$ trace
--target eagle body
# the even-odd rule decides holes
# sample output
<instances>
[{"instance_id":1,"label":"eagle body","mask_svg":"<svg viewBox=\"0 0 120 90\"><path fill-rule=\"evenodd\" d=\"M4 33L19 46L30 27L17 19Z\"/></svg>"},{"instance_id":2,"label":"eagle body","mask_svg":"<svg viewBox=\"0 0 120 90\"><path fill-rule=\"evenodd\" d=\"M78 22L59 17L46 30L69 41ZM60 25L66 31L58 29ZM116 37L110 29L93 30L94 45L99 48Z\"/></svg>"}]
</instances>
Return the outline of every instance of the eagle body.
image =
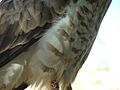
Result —
<instances>
[{"instance_id":1,"label":"eagle body","mask_svg":"<svg viewBox=\"0 0 120 90\"><path fill-rule=\"evenodd\" d=\"M84 63L91 49L97 35L99 27L104 16L111 2L111 0L81 0L3 0L0 5L0 63L0 90L15 90L23 83L30 85L34 90L37 86L37 90L72 90L71 85L75 78L79 70Z\"/></svg>"}]
</instances>

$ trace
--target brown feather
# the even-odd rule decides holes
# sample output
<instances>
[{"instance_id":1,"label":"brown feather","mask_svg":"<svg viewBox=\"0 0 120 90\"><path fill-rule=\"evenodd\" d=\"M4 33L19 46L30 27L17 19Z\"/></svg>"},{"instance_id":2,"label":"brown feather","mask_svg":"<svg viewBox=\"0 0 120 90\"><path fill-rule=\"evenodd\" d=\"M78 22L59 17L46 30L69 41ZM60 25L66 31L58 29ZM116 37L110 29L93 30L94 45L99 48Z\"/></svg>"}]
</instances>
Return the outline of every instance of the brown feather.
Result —
<instances>
[{"instance_id":1,"label":"brown feather","mask_svg":"<svg viewBox=\"0 0 120 90\"><path fill-rule=\"evenodd\" d=\"M54 22L53 21L64 14L64 11L63 13L59 13L55 10L54 5L53 7L51 2L49 6L48 5L45 1L39 0L2 0L0 4L0 67L4 66L6 64L10 61L16 56L22 52L27 48L37 41L40 37L42 37L44 33L45 33L47 29L49 29ZM67 3L69 2L65 2ZM68 4L64 4L66 5Z\"/></svg>"}]
</instances>

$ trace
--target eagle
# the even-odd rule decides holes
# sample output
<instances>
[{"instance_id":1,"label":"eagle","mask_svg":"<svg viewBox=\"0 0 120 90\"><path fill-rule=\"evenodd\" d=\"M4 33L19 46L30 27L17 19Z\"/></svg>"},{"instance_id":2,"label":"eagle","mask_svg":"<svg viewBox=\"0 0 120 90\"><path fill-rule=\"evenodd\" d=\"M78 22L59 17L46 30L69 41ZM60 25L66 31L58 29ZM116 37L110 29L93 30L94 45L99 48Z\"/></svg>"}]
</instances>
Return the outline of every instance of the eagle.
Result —
<instances>
[{"instance_id":1,"label":"eagle","mask_svg":"<svg viewBox=\"0 0 120 90\"><path fill-rule=\"evenodd\" d=\"M109 7L111 0L2 0L0 3L0 90L22 90L26 88L30 85L38 90L72 90L71 84L75 79L78 72L86 60L90 52L95 40L99 30L100 25Z\"/></svg>"}]
</instances>

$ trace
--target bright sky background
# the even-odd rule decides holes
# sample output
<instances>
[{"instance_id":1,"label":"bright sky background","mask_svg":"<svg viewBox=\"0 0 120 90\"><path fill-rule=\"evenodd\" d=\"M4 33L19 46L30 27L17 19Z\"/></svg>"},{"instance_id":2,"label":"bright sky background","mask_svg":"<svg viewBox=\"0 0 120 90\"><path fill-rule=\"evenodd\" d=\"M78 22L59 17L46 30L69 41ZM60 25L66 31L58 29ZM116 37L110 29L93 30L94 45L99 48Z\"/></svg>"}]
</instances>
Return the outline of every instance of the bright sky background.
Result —
<instances>
[{"instance_id":1,"label":"bright sky background","mask_svg":"<svg viewBox=\"0 0 120 90\"><path fill-rule=\"evenodd\" d=\"M112 2L110 7L101 25L97 38L95 42L91 53L86 63L90 64L90 69L91 67L95 68L95 67L100 65L100 67L103 66L101 67L111 66L112 68L113 69L118 71L116 72L120 72L120 70L117 69L120 69L120 0L113 0L113 2Z\"/></svg>"},{"instance_id":2,"label":"bright sky background","mask_svg":"<svg viewBox=\"0 0 120 90\"><path fill-rule=\"evenodd\" d=\"M86 62L83 67L80 71L76 80L74 84L73 83L74 90L120 90L120 0L113 0L109 9L102 23L100 28L99 33L96 40L92 50Z\"/></svg>"},{"instance_id":3,"label":"bright sky background","mask_svg":"<svg viewBox=\"0 0 120 90\"><path fill-rule=\"evenodd\" d=\"M83 67L79 73L75 83L72 85L75 87L74 90L120 90L120 0L113 0L109 9L106 14L104 19L101 25L98 35L91 52L86 62Z\"/></svg>"}]
</instances>

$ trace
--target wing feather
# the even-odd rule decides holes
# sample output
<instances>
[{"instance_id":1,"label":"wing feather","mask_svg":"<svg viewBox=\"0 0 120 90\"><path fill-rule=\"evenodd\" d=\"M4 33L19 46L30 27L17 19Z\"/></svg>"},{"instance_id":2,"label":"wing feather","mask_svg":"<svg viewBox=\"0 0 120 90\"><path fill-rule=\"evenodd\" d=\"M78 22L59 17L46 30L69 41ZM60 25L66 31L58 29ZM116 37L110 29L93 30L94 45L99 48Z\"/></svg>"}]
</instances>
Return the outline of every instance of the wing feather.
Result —
<instances>
[{"instance_id":1,"label":"wing feather","mask_svg":"<svg viewBox=\"0 0 120 90\"><path fill-rule=\"evenodd\" d=\"M2 2L0 4L0 67L4 66L6 64L10 61L12 60L12 58L16 56L30 46L40 38L52 24L56 19L64 14L64 12L60 13L61 8L55 9L55 8L52 3L47 3L51 1L49 0L48 1L48 2L45 0L2 0ZM64 4L64 6L65 8L65 5L68 6L66 5L68 4ZM65 11L65 10L63 7L63 11ZM63 3L68 3L69 2L65 2ZM57 2L57 1L58 0L54 1ZM60 6L62 7L62 5Z\"/></svg>"}]
</instances>

